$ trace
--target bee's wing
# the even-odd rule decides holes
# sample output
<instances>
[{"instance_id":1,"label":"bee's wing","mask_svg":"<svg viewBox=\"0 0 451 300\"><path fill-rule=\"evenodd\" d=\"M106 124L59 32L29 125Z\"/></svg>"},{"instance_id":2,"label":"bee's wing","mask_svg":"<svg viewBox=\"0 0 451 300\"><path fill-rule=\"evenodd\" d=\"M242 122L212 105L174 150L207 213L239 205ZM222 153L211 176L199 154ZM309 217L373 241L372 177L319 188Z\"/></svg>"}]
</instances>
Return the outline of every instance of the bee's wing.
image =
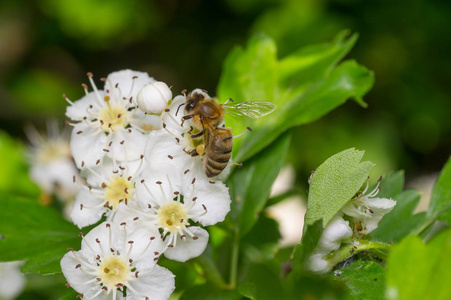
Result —
<instances>
[{"instance_id":1,"label":"bee's wing","mask_svg":"<svg viewBox=\"0 0 451 300\"><path fill-rule=\"evenodd\" d=\"M244 101L246 102L232 103L228 104L224 104L223 107L227 113L234 117L239 117L244 116L249 117L255 119L265 116L273 112L277 107L274 103L270 102L262 101Z\"/></svg>"}]
</instances>

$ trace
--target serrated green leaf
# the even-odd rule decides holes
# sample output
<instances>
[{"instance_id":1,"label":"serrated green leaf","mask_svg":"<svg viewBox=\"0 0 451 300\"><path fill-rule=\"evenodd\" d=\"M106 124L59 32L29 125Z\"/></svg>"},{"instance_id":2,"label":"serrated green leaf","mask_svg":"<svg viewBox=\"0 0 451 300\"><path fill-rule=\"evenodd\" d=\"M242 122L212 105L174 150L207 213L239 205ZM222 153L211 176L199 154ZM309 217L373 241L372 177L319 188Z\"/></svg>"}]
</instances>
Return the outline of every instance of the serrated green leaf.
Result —
<instances>
[{"instance_id":1,"label":"serrated green leaf","mask_svg":"<svg viewBox=\"0 0 451 300\"><path fill-rule=\"evenodd\" d=\"M338 281L343 281L349 289L351 299L370 299L374 300L381 299L385 299L384 291L385 289L385 269L380 265L371 261L358 261L339 271L341 274L335 277Z\"/></svg>"},{"instance_id":2,"label":"serrated green leaf","mask_svg":"<svg viewBox=\"0 0 451 300\"><path fill-rule=\"evenodd\" d=\"M0 199L0 204L2 208L0 211L0 232L5 238L0 241L0 261L27 260L22 269L23 273L29 273L52 274L61 272L60 264L60 260L67 251L67 247L77 248L80 244L80 239L78 236L79 229L72 224L64 220L61 215L52 208L43 206L39 204L35 201L10 195L3 195Z\"/></svg>"},{"instance_id":3,"label":"serrated green leaf","mask_svg":"<svg viewBox=\"0 0 451 300\"><path fill-rule=\"evenodd\" d=\"M437 236L427 244L424 244L418 236L410 236L406 238L397 246L392 250L387 261L386 274L387 285L386 294L387 299L451 299L451 290L447 283L451 281L451 240L451 230L447 230Z\"/></svg>"},{"instance_id":4,"label":"serrated green leaf","mask_svg":"<svg viewBox=\"0 0 451 300\"><path fill-rule=\"evenodd\" d=\"M245 131L248 125L255 131L238 139L234 143L233 156L235 160L242 162L251 157L270 144L282 133L291 127L314 121L351 98L363 104L362 96L373 86L374 78L372 72L352 61L348 61L333 69L338 61L350 50L356 39L355 35L346 40L344 34L340 34L333 44L309 47L277 61L274 44L269 37L259 35L251 39L245 49L239 48L234 49L226 60L218 88L218 96L221 101L231 98L240 101L253 101L257 100L270 101L277 103L279 107L275 112L258 120L242 119L235 119L226 115L226 124L233 128L234 134L238 134Z\"/></svg>"},{"instance_id":5,"label":"serrated green leaf","mask_svg":"<svg viewBox=\"0 0 451 300\"><path fill-rule=\"evenodd\" d=\"M451 157L444 167L435 185L431 196L431 200L429 208L427 212L427 218L430 219L438 218L443 221L447 222L448 225L451 225L451 216L450 212L451 208Z\"/></svg>"},{"instance_id":6,"label":"serrated green leaf","mask_svg":"<svg viewBox=\"0 0 451 300\"><path fill-rule=\"evenodd\" d=\"M325 161L314 173L311 178L309 191L305 224L310 225L321 219L324 227L343 206L356 194L367 178L374 164L368 161L360 162L363 156L364 152L351 148L334 155Z\"/></svg>"},{"instance_id":7,"label":"serrated green leaf","mask_svg":"<svg viewBox=\"0 0 451 300\"><path fill-rule=\"evenodd\" d=\"M263 210L268 199L272 184L277 176L282 165L290 142L290 134L287 133L283 135L270 146L256 156L246 162L241 169L235 170L227 182L232 200L232 205L230 215L233 221L238 224L241 236L247 233L257 221L259 213Z\"/></svg>"}]
</instances>

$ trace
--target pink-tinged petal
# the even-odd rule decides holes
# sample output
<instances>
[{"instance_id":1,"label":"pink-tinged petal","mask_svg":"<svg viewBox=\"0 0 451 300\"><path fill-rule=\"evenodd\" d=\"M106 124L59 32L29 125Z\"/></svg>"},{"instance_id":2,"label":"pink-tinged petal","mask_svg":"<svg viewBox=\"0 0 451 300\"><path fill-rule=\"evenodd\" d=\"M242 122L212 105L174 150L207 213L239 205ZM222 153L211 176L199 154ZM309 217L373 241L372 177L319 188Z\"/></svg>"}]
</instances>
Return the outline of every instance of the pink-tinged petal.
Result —
<instances>
[{"instance_id":1,"label":"pink-tinged petal","mask_svg":"<svg viewBox=\"0 0 451 300\"><path fill-rule=\"evenodd\" d=\"M130 288L127 296L127 300L142 300L146 296L153 300L167 300L174 290L175 288L175 282L174 275L170 271L165 268L155 265L154 269L148 270L142 270L139 274L139 276L137 280L128 283L136 293L132 292Z\"/></svg>"},{"instance_id":2,"label":"pink-tinged petal","mask_svg":"<svg viewBox=\"0 0 451 300\"><path fill-rule=\"evenodd\" d=\"M113 133L112 132L111 146L108 147L109 152L107 152L107 156L114 160L123 161L131 161L139 159L144 153L145 146L146 140L145 136L141 133L135 130L131 129L127 129L123 130L119 130Z\"/></svg>"},{"instance_id":3,"label":"pink-tinged petal","mask_svg":"<svg viewBox=\"0 0 451 300\"><path fill-rule=\"evenodd\" d=\"M74 121L82 121L85 116L88 120L93 119L88 112L97 111L99 106L98 104L99 102L94 92L91 92L80 99L76 101L71 105L66 108L66 116Z\"/></svg>"},{"instance_id":4,"label":"pink-tinged petal","mask_svg":"<svg viewBox=\"0 0 451 300\"><path fill-rule=\"evenodd\" d=\"M198 238L194 239L187 234L186 235L186 239L182 239L178 236L175 247L169 248L163 253L168 258L175 261L184 262L190 259L201 255L204 251L208 243L209 235L207 231L201 228L197 227L190 227L186 228Z\"/></svg>"},{"instance_id":5,"label":"pink-tinged petal","mask_svg":"<svg viewBox=\"0 0 451 300\"><path fill-rule=\"evenodd\" d=\"M80 228L97 223L101 218L106 209L102 205L104 201L93 196L90 191L83 189L79 191L76 197L76 200L72 209L70 216L75 225L76 225Z\"/></svg>"},{"instance_id":6,"label":"pink-tinged petal","mask_svg":"<svg viewBox=\"0 0 451 300\"><path fill-rule=\"evenodd\" d=\"M87 167L91 167L95 166L98 160L102 161L104 156L106 152L104 151L107 141L107 137L104 132L97 128L91 127L86 124L82 122L78 124L74 127L72 132L70 145L72 156L73 156L77 166L80 169Z\"/></svg>"}]
</instances>

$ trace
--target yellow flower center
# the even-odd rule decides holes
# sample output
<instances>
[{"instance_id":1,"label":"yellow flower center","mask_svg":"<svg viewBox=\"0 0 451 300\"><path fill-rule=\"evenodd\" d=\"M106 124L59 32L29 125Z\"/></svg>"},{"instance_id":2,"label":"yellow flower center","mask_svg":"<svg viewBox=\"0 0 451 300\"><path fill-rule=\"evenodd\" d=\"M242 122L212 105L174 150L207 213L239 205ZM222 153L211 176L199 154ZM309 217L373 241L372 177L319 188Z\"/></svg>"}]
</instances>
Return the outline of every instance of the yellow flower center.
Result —
<instances>
[{"instance_id":1,"label":"yellow flower center","mask_svg":"<svg viewBox=\"0 0 451 300\"><path fill-rule=\"evenodd\" d=\"M43 164L47 164L53 161L63 158L67 158L71 157L70 151L69 144L60 140L48 140L48 141L40 145L37 151L37 162Z\"/></svg>"},{"instance_id":2,"label":"yellow flower center","mask_svg":"<svg viewBox=\"0 0 451 300\"><path fill-rule=\"evenodd\" d=\"M110 205L116 210L120 202L126 201L125 199L129 200L135 190L128 180L124 177L118 175L110 178L108 185L106 187L106 192L105 196Z\"/></svg>"},{"instance_id":3,"label":"yellow flower center","mask_svg":"<svg viewBox=\"0 0 451 300\"><path fill-rule=\"evenodd\" d=\"M161 227L170 231L174 232L178 231L181 226L184 226L184 221L186 221L186 213L180 202L173 202L175 203L166 204L162 206L158 215Z\"/></svg>"},{"instance_id":4,"label":"yellow flower center","mask_svg":"<svg viewBox=\"0 0 451 300\"><path fill-rule=\"evenodd\" d=\"M125 117L127 114L127 110L123 106L119 105L112 105L108 104L107 106L100 111L99 118L100 123L103 130L107 131L110 129L114 130L118 128L125 128L128 124Z\"/></svg>"},{"instance_id":5,"label":"yellow flower center","mask_svg":"<svg viewBox=\"0 0 451 300\"><path fill-rule=\"evenodd\" d=\"M104 258L98 268L98 276L104 284L106 286L111 288L115 288L115 284L116 285L120 283L124 284L128 281L127 278L131 271L131 269L127 261L123 257L111 255Z\"/></svg>"}]
</instances>

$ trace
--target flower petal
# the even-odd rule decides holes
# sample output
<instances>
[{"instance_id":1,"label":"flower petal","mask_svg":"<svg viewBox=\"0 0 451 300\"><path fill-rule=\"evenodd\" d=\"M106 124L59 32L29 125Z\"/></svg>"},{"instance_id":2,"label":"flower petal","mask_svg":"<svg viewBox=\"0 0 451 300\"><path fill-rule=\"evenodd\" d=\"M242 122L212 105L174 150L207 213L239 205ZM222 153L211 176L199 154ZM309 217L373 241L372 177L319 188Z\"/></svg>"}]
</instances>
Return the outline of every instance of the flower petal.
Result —
<instances>
[{"instance_id":1,"label":"flower petal","mask_svg":"<svg viewBox=\"0 0 451 300\"><path fill-rule=\"evenodd\" d=\"M186 239L181 239L178 237L175 247L167 249L164 253L165 256L170 259L175 261L184 262L190 259L201 255L204 251L208 243L209 235L207 231L199 227L194 227L192 226L187 229L197 237L197 239L194 239L186 234Z\"/></svg>"},{"instance_id":2,"label":"flower petal","mask_svg":"<svg viewBox=\"0 0 451 300\"><path fill-rule=\"evenodd\" d=\"M352 230L349 225L349 222L344 220L341 214L337 214L327 225L322 234L317 247L316 252L322 253L326 255L331 252L339 249L342 240L350 238L352 235Z\"/></svg>"},{"instance_id":3,"label":"flower petal","mask_svg":"<svg viewBox=\"0 0 451 300\"><path fill-rule=\"evenodd\" d=\"M74 290L80 293L84 293L92 287L92 283L90 284L86 282L94 278L94 275L89 275L83 272L81 268L74 268L81 262L75 258L73 252L67 252L63 257L60 262L61 268L64 275L67 281ZM80 254L79 252L76 254Z\"/></svg>"},{"instance_id":4,"label":"flower petal","mask_svg":"<svg viewBox=\"0 0 451 300\"><path fill-rule=\"evenodd\" d=\"M76 200L71 211L70 216L75 225L76 225L80 228L90 225L94 224L100 220L105 210L102 204L103 201L93 196L90 191L83 189L79 191L76 197Z\"/></svg>"},{"instance_id":5,"label":"flower petal","mask_svg":"<svg viewBox=\"0 0 451 300\"><path fill-rule=\"evenodd\" d=\"M127 285L132 287L133 290L138 293L133 292L128 288L127 299L132 300L142 300L146 296L153 300L167 300L175 288L175 284L174 275L170 271L165 268L156 265L151 271L143 270L142 275L140 274L137 280L128 283Z\"/></svg>"},{"instance_id":6,"label":"flower petal","mask_svg":"<svg viewBox=\"0 0 451 300\"><path fill-rule=\"evenodd\" d=\"M71 105L66 108L66 116L74 121L82 121L84 117L91 119L88 112L86 112L94 109L95 110L99 107L98 102L99 104L96 94L93 92L91 92L86 95L80 99L76 101ZM101 90L100 93L104 93Z\"/></svg>"},{"instance_id":7,"label":"flower petal","mask_svg":"<svg viewBox=\"0 0 451 300\"><path fill-rule=\"evenodd\" d=\"M125 130L119 130L113 133L112 134L111 145L107 154L107 156L114 160L125 161L131 161L139 159L144 153L145 146L146 142L144 135L137 131L132 129L127 129Z\"/></svg>"},{"instance_id":8,"label":"flower petal","mask_svg":"<svg viewBox=\"0 0 451 300\"><path fill-rule=\"evenodd\" d=\"M194 194L197 198L197 204L192 213L195 214L201 214L203 210L202 204L206 206L207 212L205 215L198 217L193 217L192 220L200 222L203 226L213 225L224 220L226 215L230 210L231 199L227 188L224 183L217 181L213 183L203 180L197 180L194 185ZM185 195L189 194L189 190L181 190ZM185 184L183 188L192 189L192 187L187 187Z\"/></svg>"},{"instance_id":9,"label":"flower petal","mask_svg":"<svg viewBox=\"0 0 451 300\"><path fill-rule=\"evenodd\" d=\"M107 141L107 137L104 132L97 128L91 127L86 124L82 122L78 124L74 127L72 132L70 145L71 151L77 166L80 169L87 167L91 167L95 166L98 160L102 161L105 154L104 150Z\"/></svg>"},{"instance_id":10,"label":"flower petal","mask_svg":"<svg viewBox=\"0 0 451 300\"><path fill-rule=\"evenodd\" d=\"M156 80L150 76L145 72L141 72L127 69L111 73L108 75L107 80L105 84L105 90L108 89L112 91L115 90L115 86L117 85L121 92L121 96L129 98L132 97L136 99L138 92L147 84Z\"/></svg>"}]
</instances>

